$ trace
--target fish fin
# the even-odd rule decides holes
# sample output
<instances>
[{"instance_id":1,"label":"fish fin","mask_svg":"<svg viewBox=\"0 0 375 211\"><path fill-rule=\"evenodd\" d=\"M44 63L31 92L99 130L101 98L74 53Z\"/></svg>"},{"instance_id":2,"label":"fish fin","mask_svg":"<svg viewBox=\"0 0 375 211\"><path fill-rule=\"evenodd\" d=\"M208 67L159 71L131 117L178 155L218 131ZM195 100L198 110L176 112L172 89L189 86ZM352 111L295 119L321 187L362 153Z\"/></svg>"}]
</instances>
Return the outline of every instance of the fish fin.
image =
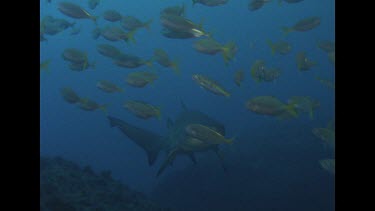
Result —
<instances>
[{"instance_id":1,"label":"fish fin","mask_svg":"<svg viewBox=\"0 0 375 211\"><path fill-rule=\"evenodd\" d=\"M273 44L271 40L268 40L266 41L268 45L271 49L272 56L273 55L274 55L276 51L275 45Z\"/></svg>"},{"instance_id":2,"label":"fish fin","mask_svg":"<svg viewBox=\"0 0 375 211\"><path fill-rule=\"evenodd\" d=\"M294 31L295 30L291 27L282 27L281 29L283 33L284 36L288 35L289 33Z\"/></svg>"},{"instance_id":3,"label":"fish fin","mask_svg":"<svg viewBox=\"0 0 375 211\"><path fill-rule=\"evenodd\" d=\"M212 30L212 28L210 32L205 32L204 30L205 36L207 36L209 38L213 38L214 34L216 34L217 30L216 29Z\"/></svg>"},{"instance_id":4,"label":"fish fin","mask_svg":"<svg viewBox=\"0 0 375 211\"><path fill-rule=\"evenodd\" d=\"M203 25L205 20L204 19L203 17L202 17L198 25L198 29L201 30L203 29Z\"/></svg>"},{"instance_id":5,"label":"fish fin","mask_svg":"<svg viewBox=\"0 0 375 211\"><path fill-rule=\"evenodd\" d=\"M153 21L153 19L150 20L144 23L144 28L145 26L146 30L150 31L150 26Z\"/></svg>"},{"instance_id":6,"label":"fish fin","mask_svg":"<svg viewBox=\"0 0 375 211\"><path fill-rule=\"evenodd\" d=\"M183 18L186 14L186 6L184 2L182 4L182 11L183 11L181 15Z\"/></svg>"}]
</instances>

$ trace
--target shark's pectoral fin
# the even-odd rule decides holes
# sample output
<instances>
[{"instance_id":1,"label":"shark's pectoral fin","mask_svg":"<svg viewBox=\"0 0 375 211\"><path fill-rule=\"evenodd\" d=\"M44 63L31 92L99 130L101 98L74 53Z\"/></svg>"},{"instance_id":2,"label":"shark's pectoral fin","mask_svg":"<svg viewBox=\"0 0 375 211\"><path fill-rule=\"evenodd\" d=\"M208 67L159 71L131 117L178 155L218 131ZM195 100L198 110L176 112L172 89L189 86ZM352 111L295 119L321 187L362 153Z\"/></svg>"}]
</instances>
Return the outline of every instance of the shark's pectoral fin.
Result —
<instances>
[{"instance_id":1,"label":"shark's pectoral fin","mask_svg":"<svg viewBox=\"0 0 375 211\"><path fill-rule=\"evenodd\" d=\"M213 150L218 157L221 165L225 173L226 171L227 173L227 169L224 163L223 156L221 152L220 152L218 147L217 146L213 148Z\"/></svg>"},{"instance_id":2,"label":"shark's pectoral fin","mask_svg":"<svg viewBox=\"0 0 375 211\"><path fill-rule=\"evenodd\" d=\"M148 158L148 162L151 167L155 162L159 153L159 151L163 149L164 145L164 139L160 136L151 131L150 131L137 127L122 120L111 116L106 116L109 120L111 128L112 127L116 127L124 134L136 144L145 150L147 154Z\"/></svg>"},{"instance_id":3,"label":"shark's pectoral fin","mask_svg":"<svg viewBox=\"0 0 375 211\"><path fill-rule=\"evenodd\" d=\"M189 152L191 153L188 153L188 155L191 159L194 164L198 164L197 163L195 156L193 152Z\"/></svg>"}]
</instances>

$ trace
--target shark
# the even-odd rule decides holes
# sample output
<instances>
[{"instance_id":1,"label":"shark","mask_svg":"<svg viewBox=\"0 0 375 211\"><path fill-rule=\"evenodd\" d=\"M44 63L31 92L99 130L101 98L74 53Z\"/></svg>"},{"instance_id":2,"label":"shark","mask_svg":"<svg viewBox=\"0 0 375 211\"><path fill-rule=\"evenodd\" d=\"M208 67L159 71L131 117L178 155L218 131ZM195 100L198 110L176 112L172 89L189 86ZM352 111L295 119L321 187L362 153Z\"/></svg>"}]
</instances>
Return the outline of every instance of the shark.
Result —
<instances>
[{"instance_id":1,"label":"shark","mask_svg":"<svg viewBox=\"0 0 375 211\"><path fill-rule=\"evenodd\" d=\"M118 118L111 116L107 116L111 127L116 127L127 137L146 152L149 166L153 166L156 161L160 152L164 151L166 153L166 157L160 167L156 175L157 177L162 174L167 167L172 165L177 156L184 155L189 157L195 165L197 161L195 157L195 153L200 152L213 151L218 157L222 167L226 172L226 168L223 161L223 156L218 144L204 144L198 140L195 140L188 136L185 131L185 127L190 124L201 124L211 128L223 135L225 135L225 128L223 124L200 111L188 109L185 104L181 101L182 110L174 121L168 118L166 124L168 130L166 134L162 135L156 133L143 128L138 127Z\"/></svg>"}]
</instances>

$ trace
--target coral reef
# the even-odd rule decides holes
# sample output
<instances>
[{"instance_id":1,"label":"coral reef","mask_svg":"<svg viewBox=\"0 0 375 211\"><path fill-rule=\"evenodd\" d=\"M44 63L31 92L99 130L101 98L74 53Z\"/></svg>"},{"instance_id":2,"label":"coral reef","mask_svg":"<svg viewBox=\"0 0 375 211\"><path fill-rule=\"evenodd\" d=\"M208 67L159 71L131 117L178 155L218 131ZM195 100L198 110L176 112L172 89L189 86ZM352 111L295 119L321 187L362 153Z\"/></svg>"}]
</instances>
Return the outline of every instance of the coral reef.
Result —
<instances>
[{"instance_id":1,"label":"coral reef","mask_svg":"<svg viewBox=\"0 0 375 211\"><path fill-rule=\"evenodd\" d=\"M141 211L165 211L170 210L161 207L147 199L147 197L141 193L130 189L128 187L112 178L110 171L104 171L97 175L89 166L82 168L76 164L59 157L54 158L42 157L40 159L40 211L77 211L130 211L134 210Z\"/></svg>"}]
</instances>

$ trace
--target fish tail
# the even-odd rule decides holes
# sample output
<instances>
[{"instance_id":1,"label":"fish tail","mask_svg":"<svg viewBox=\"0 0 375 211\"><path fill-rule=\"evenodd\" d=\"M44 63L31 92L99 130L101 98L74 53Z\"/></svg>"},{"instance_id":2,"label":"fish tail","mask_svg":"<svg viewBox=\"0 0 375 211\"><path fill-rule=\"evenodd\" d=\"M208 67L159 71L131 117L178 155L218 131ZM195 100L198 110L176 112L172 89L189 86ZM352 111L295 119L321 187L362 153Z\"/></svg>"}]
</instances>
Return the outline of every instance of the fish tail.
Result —
<instances>
[{"instance_id":1,"label":"fish tail","mask_svg":"<svg viewBox=\"0 0 375 211\"><path fill-rule=\"evenodd\" d=\"M290 27L282 27L281 29L283 33L284 36L288 35L290 32L294 31L294 29Z\"/></svg>"},{"instance_id":2,"label":"fish tail","mask_svg":"<svg viewBox=\"0 0 375 211\"><path fill-rule=\"evenodd\" d=\"M175 61L171 63L171 67L174 72L179 75L180 75L181 72L179 66L179 62L177 61Z\"/></svg>"},{"instance_id":3,"label":"fish tail","mask_svg":"<svg viewBox=\"0 0 375 211\"><path fill-rule=\"evenodd\" d=\"M235 137L231 137L233 138L228 139L227 138L225 142L229 144L233 144L233 142L235 139Z\"/></svg>"},{"instance_id":4,"label":"fish tail","mask_svg":"<svg viewBox=\"0 0 375 211\"><path fill-rule=\"evenodd\" d=\"M295 103L291 103L287 105L286 104L285 110L286 108L286 111L292 115L294 117L298 117L298 114L295 107Z\"/></svg>"},{"instance_id":5,"label":"fish tail","mask_svg":"<svg viewBox=\"0 0 375 211\"><path fill-rule=\"evenodd\" d=\"M44 62L42 67L40 69L42 72L44 69L45 72L50 73L50 70L49 65L51 61L51 59L48 59L48 60Z\"/></svg>"},{"instance_id":6,"label":"fish tail","mask_svg":"<svg viewBox=\"0 0 375 211\"><path fill-rule=\"evenodd\" d=\"M126 34L125 40L124 38L125 42L128 42L128 40L133 43L136 43L136 41L134 37L134 35L136 31L137 30L133 30L129 32Z\"/></svg>"},{"instance_id":7,"label":"fish tail","mask_svg":"<svg viewBox=\"0 0 375 211\"><path fill-rule=\"evenodd\" d=\"M98 108L101 110L107 115L108 113L108 109L107 111L108 104L103 104L105 105L102 105Z\"/></svg>"},{"instance_id":8,"label":"fish tail","mask_svg":"<svg viewBox=\"0 0 375 211\"><path fill-rule=\"evenodd\" d=\"M310 67L318 65L319 64L315 61L310 61L309 64Z\"/></svg>"},{"instance_id":9,"label":"fish tail","mask_svg":"<svg viewBox=\"0 0 375 211\"><path fill-rule=\"evenodd\" d=\"M150 58L149 60L145 61L145 64L149 67L153 67L153 64L154 58Z\"/></svg>"},{"instance_id":10,"label":"fish tail","mask_svg":"<svg viewBox=\"0 0 375 211\"><path fill-rule=\"evenodd\" d=\"M236 50L236 46L234 42L231 42L227 44L222 48L222 55L224 60L226 64L232 59L234 58Z\"/></svg>"},{"instance_id":11,"label":"fish tail","mask_svg":"<svg viewBox=\"0 0 375 211\"><path fill-rule=\"evenodd\" d=\"M274 55L276 51L275 45L273 44L271 40L268 40L266 41L268 45L271 49L272 56L273 55Z\"/></svg>"},{"instance_id":12,"label":"fish tail","mask_svg":"<svg viewBox=\"0 0 375 211\"><path fill-rule=\"evenodd\" d=\"M82 70L85 70L87 68L88 64L88 60L87 53L83 54L85 55L85 58Z\"/></svg>"}]
</instances>

